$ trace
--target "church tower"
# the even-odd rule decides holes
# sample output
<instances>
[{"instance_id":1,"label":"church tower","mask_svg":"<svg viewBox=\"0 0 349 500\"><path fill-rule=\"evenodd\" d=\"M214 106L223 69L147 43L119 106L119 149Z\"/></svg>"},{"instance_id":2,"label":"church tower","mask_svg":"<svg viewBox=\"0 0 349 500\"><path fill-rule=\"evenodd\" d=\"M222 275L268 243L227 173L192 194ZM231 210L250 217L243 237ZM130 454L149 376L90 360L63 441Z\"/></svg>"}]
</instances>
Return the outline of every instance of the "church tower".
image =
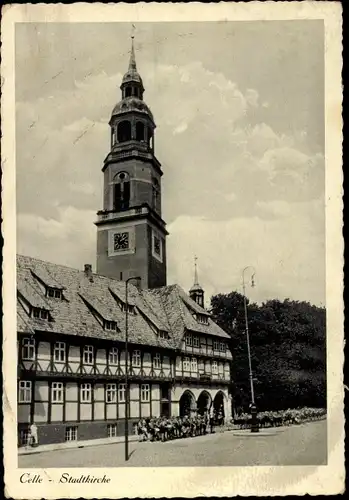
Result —
<instances>
[{"instance_id":1,"label":"church tower","mask_svg":"<svg viewBox=\"0 0 349 500\"><path fill-rule=\"evenodd\" d=\"M132 36L132 43L129 67L122 80L121 87L121 100L113 109L110 121L110 151L104 161L102 171L104 175L103 209L97 213L97 274L124 280L132 276L141 276L141 288L154 288L166 285L166 225L161 216L161 178L163 174L160 164L155 155L154 134L156 127L152 113L143 99L144 89L142 79L137 70Z\"/></svg>"},{"instance_id":2,"label":"church tower","mask_svg":"<svg viewBox=\"0 0 349 500\"><path fill-rule=\"evenodd\" d=\"M204 308L204 291L198 281L197 261L197 257L195 257L194 260L194 283L192 287L190 288L189 295L191 299L195 301L198 305Z\"/></svg>"}]
</instances>

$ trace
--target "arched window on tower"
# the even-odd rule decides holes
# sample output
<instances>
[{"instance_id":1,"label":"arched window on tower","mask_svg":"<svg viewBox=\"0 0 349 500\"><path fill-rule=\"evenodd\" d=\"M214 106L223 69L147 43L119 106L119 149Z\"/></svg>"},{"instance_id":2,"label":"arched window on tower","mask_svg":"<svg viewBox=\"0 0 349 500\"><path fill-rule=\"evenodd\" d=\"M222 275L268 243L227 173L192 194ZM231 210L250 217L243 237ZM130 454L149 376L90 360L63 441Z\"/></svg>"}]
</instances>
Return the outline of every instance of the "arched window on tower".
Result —
<instances>
[{"instance_id":1,"label":"arched window on tower","mask_svg":"<svg viewBox=\"0 0 349 500\"><path fill-rule=\"evenodd\" d=\"M148 128L148 144L153 151L154 148L153 131L149 126Z\"/></svg>"},{"instance_id":2,"label":"arched window on tower","mask_svg":"<svg viewBox=\"0 0 349 500\"><path fill-rule=\"evenodd\" d=\"M113 147L115 145L116 141L116 132L114 128L112 128L111 131L111 146Z\"/></svg>"},{"instance_id":3,"label":"arched window on tower","mask_svg":"<svg viewBox=\"0 0 349 500\"><path fill-rule=\"evenodd\" d=\"M117 133L117 139L119 143L131 140L131 124L130 122L125 120L126 121L123 121L118 124Z\"/></svg>"},{"instance_id":4,"label":"arched window on tower","mask_svg":"<svg viewBox=\"0 0 349 500\"><path fill-rule=\"evenodd\" d=\"M126 87L125 92L125 97L131 97L132 93L132 91L131 87Z\"/></svg>"},{"instance_id":5,"label":"arched window on tower","mask_svg":"<svg viewBox=\"0 0 349 500\"><path fill-rule=\"evenodd\" d=\"M124 210L129 208L130 198L130 180L129 175L125 172L120 172L114 176L114 198L113 202L114 210L119 211Z\"/></svg>"},{"instance_id":6,"label":"arched window on tower","mask_svg":"<svg viewBox=\"0 0 349 500\"><path fill-rule=\"evenodd\" d=\"M141 122L137 122L136 125L136 140L139 141L144 141L145 137L145 127L143 123Z\"/></svg>"}]
</instances>

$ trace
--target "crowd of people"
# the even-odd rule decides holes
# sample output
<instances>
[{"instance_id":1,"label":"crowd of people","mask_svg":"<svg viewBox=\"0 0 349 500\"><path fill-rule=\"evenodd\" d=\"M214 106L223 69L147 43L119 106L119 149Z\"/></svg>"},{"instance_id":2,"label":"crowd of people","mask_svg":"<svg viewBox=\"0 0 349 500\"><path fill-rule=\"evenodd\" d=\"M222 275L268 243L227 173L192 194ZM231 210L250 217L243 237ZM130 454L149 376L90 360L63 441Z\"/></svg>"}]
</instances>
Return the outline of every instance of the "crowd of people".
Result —
<instances>
[{"instance_id":1,"label":"crowd of people","mask_svg":"<svg viewBox=\"0 0 349 500\"><path fill-rule=\"evenodd\" d=\"M300 408L296 409L291 409L276 411L271 411L259 412L257 419L261 428L295 425L307 422L321 419L326 417L326 409L318 408ZM251 415L247 413L243 413L234 419L234 424L240 428L248 428L251 424Z\"/></svg>"},{"instance_id":2,"label":"crowd of people","mask_svg":"<svg viewBox=\"0 0 349 500\"><path fill-rule=\"evenodd\" d=\"M182 417L178 416L174 417L160 417L144 418L140 419L136 426L135 430L138 435L139 441L165 441L182 438L204 435L208 433L213 433L216 425L220 426L224 426L224 416L221 409L217 412L206 412L202 415L197 413L187 414Z\"/></svg>"}]
</instances>

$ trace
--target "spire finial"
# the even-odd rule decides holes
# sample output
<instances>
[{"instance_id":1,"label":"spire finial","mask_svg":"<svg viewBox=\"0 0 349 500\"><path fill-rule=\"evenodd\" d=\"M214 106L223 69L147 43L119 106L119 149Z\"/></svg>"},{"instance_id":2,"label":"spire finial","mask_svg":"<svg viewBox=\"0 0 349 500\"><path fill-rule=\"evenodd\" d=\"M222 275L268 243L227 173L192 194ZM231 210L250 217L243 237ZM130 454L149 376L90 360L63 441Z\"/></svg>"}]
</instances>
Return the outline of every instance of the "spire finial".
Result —
<instances>
[{"instance_id":1,"label":"spire finial","mask_svg":"<svg viewBox=\"0 0 349 500\"><path fill-rule=\"evenodd\" d=\"M199 284L198 281L198 276L197 265L197 261L198 259L196 255L194 257L194 285L198 285Z\"/></svg>"},{"instance_id":2,"label":"spire finial","mask_svg":"<svg viewBox=\"0 0 349 500\"><path fill-rule=\"evenodd\" d=\"M134 48L134 40L135 36L134 34L135 30L135 26L136 25L132 24L131 39L131 49L129 65L129 70L134 70L138 69L136 67L135 53Z\"/></svg>"}]
</instances>

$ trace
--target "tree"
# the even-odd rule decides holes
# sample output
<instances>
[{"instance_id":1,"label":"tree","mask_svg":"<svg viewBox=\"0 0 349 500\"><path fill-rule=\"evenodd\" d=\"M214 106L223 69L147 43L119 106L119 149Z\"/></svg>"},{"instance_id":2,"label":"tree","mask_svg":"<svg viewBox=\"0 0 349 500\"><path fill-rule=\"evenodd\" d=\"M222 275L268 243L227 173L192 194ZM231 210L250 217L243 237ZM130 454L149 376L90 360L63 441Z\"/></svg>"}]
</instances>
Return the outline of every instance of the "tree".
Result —
<instances>
[{"instance_id":1,"label":"tree","mask_svg":"<svg viewBox=\"0 0 349 500\"><path fill-rule=\"evenodd\" d=\"M254 384L256 401L260 410L275 410L303 406L326 407L326 316L325 309L314 306L307 302L292 301L288 299L282 301L274 299L260 305L248 303L248 317L250 337L252 369L256 380ZM211 298L211 311L214 319L231 337L230 345L233 355L233 367L232 376L235 407L247 408L250 401L249 375L244 314L244 296L237 292L226 294L219 294Z\"/></svg>"}]
</instances>

